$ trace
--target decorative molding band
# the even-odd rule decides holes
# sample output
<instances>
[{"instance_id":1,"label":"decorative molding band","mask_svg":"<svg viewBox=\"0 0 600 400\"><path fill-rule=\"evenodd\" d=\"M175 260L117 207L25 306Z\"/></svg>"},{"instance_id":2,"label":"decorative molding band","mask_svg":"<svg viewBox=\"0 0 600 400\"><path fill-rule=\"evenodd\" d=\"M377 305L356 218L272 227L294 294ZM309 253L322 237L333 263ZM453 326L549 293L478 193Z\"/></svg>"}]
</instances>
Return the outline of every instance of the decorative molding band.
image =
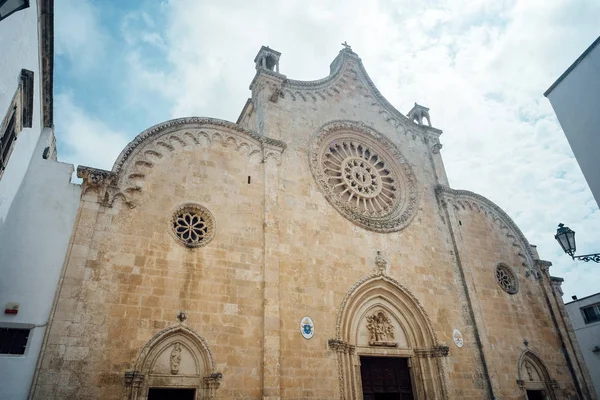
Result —
<instances>
[{"instance_id":1,"label":"decorative molding band","mask_svg":"<svg viewBox=\"0 0 600 400\"><path fill-rule=\"evenodd\" d=\"M338 353L348 354L353 355L355 352L355 346L343 341L339 339L329 339L328 342L328 347L332 350Z\"/></svg>"},{"instance_id":2,"label":"decorative molding band","mask_svg":"<svg viewBox=\"0 0 600 400\"><path fill-rule=\"evenodd\" d=\"M110 186L114 188L117 178L117 174L111 171L108 171L85 166L78 166L77 171L77 177L83 179L82 186L82 196L91 191L95 191L97 193L99 201L102 205L108 205L108 191Z\"/></svg>"},{"instance_id":3,"label":"decorative molding band","mask_svg":"<svg viewBox=\"0 0 600 400\"><path fill-rule=\"evenodd\" d=\"M395 108L379 91L369 76L359 56L350 49L346 48L341 50L330 66L330 75L324 78L312 81L304 81L284 79L280 94L284 97L288 96L293 101L300 99L304 101L311 100L315 102L319 100L324 100L341 92L345 84L351 81L362 94L365 99L371 99L370 105L376 108L379 114L395 128L399 128L404 132L414 136L414 132L419 132L422 137L433 135L437 137L442 134L441 130L425 125L419 125L414 123L407 117Z\"/></svg>"},{"instance_id":4,"label":"decorative molding band","mask_svg":"<svg viewBox=\"0 0 600 400\"><path fill-rule=\"evenodd\" d=\"M173 128L184 127L191 129L198 128L225 128L239 133L262 144L267 144L281 149L282 152L287 146L283 141L262 136L255 132L242 127L239 125L228 121L212 118L190 117L175 119L158 124L142 132L128 144L118 157L112 169L113 172L119 173L125 163L139 147L153 138L157 137Z\"/></svg>"},{"instance_id":5,"label":"decorative molding band","mask_svg":"<svg viewBox=\"0 0 600 400\"><path fill-rule=\"evenodd\" d=\"M145 377L145 375L139 371L135 370L131 371L126 371L124 375L124 380L125 386L132 386L137 388L141 386L141 385L144 381Z\"/></svg>"},{"instance_id":6,"label":"decorative molding band","mask_svg":"<svg viewBox=\"0 0 600 400\"><path fill-rule=\"evenodd\" d=\"M414 351L416 357L422 358L443 357L447 357L449 353L449 346L445 345L437 345L432 348L428 349L415 349Z\"/></svg>"}]
</instances>

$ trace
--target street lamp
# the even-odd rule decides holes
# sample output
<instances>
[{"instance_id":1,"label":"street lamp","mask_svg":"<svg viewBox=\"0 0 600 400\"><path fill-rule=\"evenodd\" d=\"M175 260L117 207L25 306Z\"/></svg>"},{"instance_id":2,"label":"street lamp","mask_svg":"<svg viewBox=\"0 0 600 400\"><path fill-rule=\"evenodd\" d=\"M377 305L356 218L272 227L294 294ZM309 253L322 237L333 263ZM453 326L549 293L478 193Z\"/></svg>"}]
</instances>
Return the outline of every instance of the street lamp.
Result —
<instances>
[{"instance_id":1,"label":"street lamp","mask_svg":"<svg viewBox=\"0 0 600 400\"><path fill-rule=\"evenodd\" d=\"M6 18L15 12L29 7L30 0L0 0L0 21Z\"/></svg>"},{"instance_id":2,"label":"street lamp","mask_svg":"<svg viewBox=\"0 0 600 400\"><path fill-rule=\"evenodd\" d=\"M563 250L574 259L581 260L586 262L593 261L600 264L600 253L577 256L574 255L576 250L575 236L575 232L568 227L564 226L561 222L558 226L557 232L555 238L558 242Z\"/></svg>"}]
</instances>

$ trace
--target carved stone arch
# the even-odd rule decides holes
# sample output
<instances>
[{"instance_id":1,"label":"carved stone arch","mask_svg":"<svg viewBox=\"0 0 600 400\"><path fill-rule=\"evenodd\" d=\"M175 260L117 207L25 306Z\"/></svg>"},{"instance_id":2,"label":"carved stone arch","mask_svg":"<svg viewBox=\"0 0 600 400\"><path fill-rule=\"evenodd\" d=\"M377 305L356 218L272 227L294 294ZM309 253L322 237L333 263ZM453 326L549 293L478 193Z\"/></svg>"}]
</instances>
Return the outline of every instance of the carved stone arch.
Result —
<instances>
[{"instance_id":1,"label":"carved stone arch","mask_svg":"<svg viewBox=\"0 0 600 400\"><path fill-rule=\"evenodd\" d=\"M533 272L535 264L530 244L522 232L510 217L501 208L491 201L483 196L466 190L457 190L451 189L445 186L440 185L435 189L439 199L449 204L454 205L455 209L458 209L456 205L461 204L464 210L464 204L468 204L469 211L482 213L494 223L500 231L504 234L514 247L519 249L517 255L522 259L522 266L526 268L529 272Z\"/></svg>"},{"instance_id":2,"label":"carved stone arch","mask_svg":"<svg viewBox=\"0 0 600 400\"><path fill-rule=\"evenodd\" d=\"M551 378L545 365L539 356L527 348L519 357L517 364L517 382L519 386L523 391L532 390L538 390L542 392L546 399L551 400L556 400L556 395L555 390L557 387L557 383Z\"/></svg>"},{"instance_id":3,"label":"carved stone arch","mask_svg":"<svg viewBox=\"0 0 600 400\"><path fill-rule=\"evenodd\" d=\"M169 388L185 388L196 389L196 400L213 399L222 375L214 370L215 366L212 354L205 340L191 329L183 325L179 325L164 329L155 335L142 349L137 359L134 370L126 373L125 381L129 400L146 400L151 387Z\"/></svg>"},{"instance_id":4,"label":"carved stone arch","mask_svg":"<svg viewBox=\"0 0 600 400\"><path fill-rule=\"evenodd\" d=\"M98 193L98 202L111 207L116 197L122 198L128 207L134 207L136 203L134 195L144 190L144 181L153 168L172 152L177 152L179 148L186 147L202 146L207 147L218 141L224 146L230 146L247 157L249 163L259 163L264 160L266 153L274 150L280 153L287 147L284 142L259 135L255 132L242 127L234 123L217 119L192 117L172 120L156 125L141 133L131 142L126 146L117 159L111 171L105 171L82 166L78 168L78 177L83 178L84 193L92 190Z\"/></svg>"},{"instance_id":5,"label":"carved stone arch","mask_svg":"<svg viewBox=\"0 0 600 400\"><path fill-rule=\"evenodd\" d=\"M403 286L392 278L382 273L366 276L351 287L343 300L338 313L336 325L336 338L329 341L329 346L337 352L341 399L362 399L360 356L392 356L409 359L414 399L447 399L447 393L440 357L448 355L449 347L439 344L431 323L425 311L417 299ZM383 325L387 333L383 338L374 336L371 324L374 318L384 319Z\"/></svg>"}]
</instances>

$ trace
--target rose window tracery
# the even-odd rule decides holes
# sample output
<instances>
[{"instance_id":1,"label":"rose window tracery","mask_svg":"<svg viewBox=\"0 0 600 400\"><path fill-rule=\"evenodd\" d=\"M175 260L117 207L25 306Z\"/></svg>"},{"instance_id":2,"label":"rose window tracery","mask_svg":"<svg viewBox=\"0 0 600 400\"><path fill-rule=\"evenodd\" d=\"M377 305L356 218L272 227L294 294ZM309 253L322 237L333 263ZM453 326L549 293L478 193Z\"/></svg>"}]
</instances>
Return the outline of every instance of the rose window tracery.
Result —
<instances>
[{"instance_id":1,"label":"rose window tracery","mask_svg":"<svg viewBox=\"0 0 600 400\"><path fill-rule=\"evenodd\" d=\"M211 240L214 235L214 220L211 213L205 208L199 205L191 204L187 204L177 209L172 217L171 223L174 236L183 244L188 247L197 247L205 245Z\"/></svg>"},{"instance_id":2,"label":"rose window tracery","mask_svg":"<svg viewBox=\"0 0 600 400\"><path fill-rule=\"evenodd\" d=\"M518 292L518 282L515 275L508 266L501 264L496 267L495 274L498 283L503 290L510 294L514 294Z\"/></svg>"},{"instance_id":3,"label":"rose window tracery","mask_svg":"<svg viewBox=\"0 0 600 400\"><path fill-rule=\"evenodd\" d=\"M314 136L311 145L310 163L313 174L320 188L330 203L348 219L368 229L383 232L397 231L407 225L414 216L416 210L417 194L415 177L407 162L393 143L382 135L359 123L339 122L328 125Z\"/></svg>"}]
</instances>

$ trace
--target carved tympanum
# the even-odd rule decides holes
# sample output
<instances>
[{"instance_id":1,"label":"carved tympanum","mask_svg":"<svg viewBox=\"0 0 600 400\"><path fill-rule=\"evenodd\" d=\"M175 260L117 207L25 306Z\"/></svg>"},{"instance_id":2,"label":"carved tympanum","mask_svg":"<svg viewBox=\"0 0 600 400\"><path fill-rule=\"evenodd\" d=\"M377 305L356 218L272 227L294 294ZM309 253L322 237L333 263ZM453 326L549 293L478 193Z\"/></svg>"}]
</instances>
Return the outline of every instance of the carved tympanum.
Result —
<instances>
[{"instance_id":1,"label":"carved tympanum","mask_svg":"<svg viewBox=\"0 0 600 400\"><path fill-rule=\"evenodd\" d=\"M371 332L371 337L368 343L372 346L383 346L396 347L399 343L392 341L394 338L394 327L391 322L390 318L385 312L380 310L375 312L374 314L366 317L367 325L367 329Z\"/></svg>"}]
</instances>

